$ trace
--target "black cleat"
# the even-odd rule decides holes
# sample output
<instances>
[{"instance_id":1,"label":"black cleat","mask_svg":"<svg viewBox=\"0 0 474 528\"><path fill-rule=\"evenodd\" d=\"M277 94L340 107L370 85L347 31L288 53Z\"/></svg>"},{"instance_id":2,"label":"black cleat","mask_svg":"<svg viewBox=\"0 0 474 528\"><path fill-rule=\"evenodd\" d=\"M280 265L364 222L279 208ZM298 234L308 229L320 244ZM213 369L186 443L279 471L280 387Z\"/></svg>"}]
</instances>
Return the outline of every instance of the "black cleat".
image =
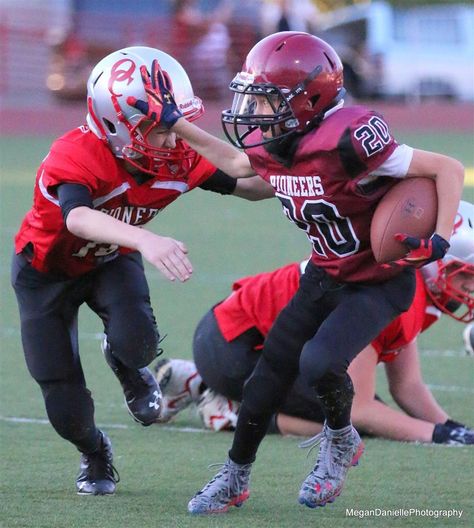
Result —
<instances>
[{"instance_id":1,"label":"black cleat","mask_svg":"<svg viewBox=\"0 0 474 528\"><path fill-rule=\"evenodd\" d=\"M146 426L156 423L160 416L162 405L162 395L160 387L156 379L151 370L147 368L133 369L127 367L114 357L105 338L102 345L102 350L108 364L118 379L122 387L125 399L125 403L129 412L136 422Z\"/></svg>"},{"instance_id":2,"label":"black cleat","mask_svg":"<svg viewBox=\"0 0 474 528\"><path fill-rule=\"evenodd\" d=\"M101 432L100 446L98 450L89 454L81 453L80 472L76 480L77 495L107 495L114 494L116 489L116 484L120 479L118 473L113 465L113 459L112 446L110 440L106 434Z\"/></svg>"}]
</instances>

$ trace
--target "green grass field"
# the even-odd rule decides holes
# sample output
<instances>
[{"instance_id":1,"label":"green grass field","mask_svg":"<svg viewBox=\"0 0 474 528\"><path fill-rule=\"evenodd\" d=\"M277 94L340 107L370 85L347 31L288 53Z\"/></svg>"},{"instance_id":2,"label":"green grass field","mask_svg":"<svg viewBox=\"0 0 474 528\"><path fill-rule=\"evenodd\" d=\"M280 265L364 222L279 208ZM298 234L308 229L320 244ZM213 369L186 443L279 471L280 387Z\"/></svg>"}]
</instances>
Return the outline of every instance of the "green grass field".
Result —
<instances>
[{"instance_id":1,"label":"green grass field","mask_svg":"<svg viewBox=\"0 0 474 528\"><path fill-rule=\"evenodd\" d=\"M116 496L100 498L76 496L74 482L79 460L78 451L58 437L46 420L40 390L28 374L22 355L16 303L9 282L9 266L13 236L31 202L35 170L53 138L1 138L0 143L1 177L0 188L1 372L0 437L1 455L1 527L43 528L254 527L294 527L313 526L336 527L439 526L444 527L473 526L473 449L398 443L372 439L366 440L366 452L359 467L351 470L345 490L336 503L313 511L296 503L300 483L311 468L315 454L308 459L294 438L268 437L262 445L253 473L252 498L240 509L233 509L228 515L202 518L188 515L185 507L190 497L214 474L206 465L224 461L232 438L230 433L214 434L200 430L200 422L193 412L185 412L171 425L142 428L133 422L124 408L120 387L102 357L99 344L101 328L98 319L86 307L81 311L80 326L81 355L89 386L95 398L97 422L109 433L114 445L116 466L122 476ZM284 218L276 201L250 203L197 190L174 203L151 224L153 230L187 242L195 269L193 278L185 284L167 283L156 270L148 269L152 300L162 335L168 334L163 344L168 357L191 358L190 342L195 324L210 306L228 293L231 282L241 276L267 270L306 256L310 252L306 237ZM421 337L423 375L439 401L455 419L474 425L474 361L462 353L461 325L445 319ZM473 142L468 136L432 134L425 136L402 134L398 138L421 148L438 150L456 156L468 166L474 166ZM362 519L346 515L351 508L359 510L373 509L464 510L461 519L436 519L420 516L400 518L374 517ZM378 392L390 402L381 367ZM474 187L466 187L464 198L474 202Z\"/></svg>"}]
</instances>

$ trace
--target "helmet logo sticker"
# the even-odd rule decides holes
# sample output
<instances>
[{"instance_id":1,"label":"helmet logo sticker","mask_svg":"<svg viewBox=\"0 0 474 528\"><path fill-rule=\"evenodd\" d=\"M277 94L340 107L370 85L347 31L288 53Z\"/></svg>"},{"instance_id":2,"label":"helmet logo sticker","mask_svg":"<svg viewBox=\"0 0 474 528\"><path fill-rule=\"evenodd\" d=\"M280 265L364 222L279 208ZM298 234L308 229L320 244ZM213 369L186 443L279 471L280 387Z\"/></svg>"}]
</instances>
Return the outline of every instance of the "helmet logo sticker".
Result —
<instances>
[{"instance_id":1,"label":"helmet logo sticker","mask_svg":"<svg viewBox=\"0 0 474 528\"><path fill-rule=\"evenodd\" d=\"M110 93L118 97L124 94L114 92L114 83L127 81L127 87L133 80L132 75L136 69L136 65L130 58L126 58L118 61L112 66L111 71L111 75L109 79L108 86ZM125 67L122 69L118 69L122 66ZM129 65L125 66L127 62Z\"/></svg>"},{"instance_id":2,"label":"helmet logo sticker","mask_svg":"<svg viewBox=\"0 0 474 528\"><path fill-rule=\"evenodd\" d=\"M237 74L234 79L233 82L241 84L238 88L241 92L242 91L246 88L245 87L253 83L255 79L255 76L248 72L242 71L238 73Z\"/></svg>"}]
</instances>

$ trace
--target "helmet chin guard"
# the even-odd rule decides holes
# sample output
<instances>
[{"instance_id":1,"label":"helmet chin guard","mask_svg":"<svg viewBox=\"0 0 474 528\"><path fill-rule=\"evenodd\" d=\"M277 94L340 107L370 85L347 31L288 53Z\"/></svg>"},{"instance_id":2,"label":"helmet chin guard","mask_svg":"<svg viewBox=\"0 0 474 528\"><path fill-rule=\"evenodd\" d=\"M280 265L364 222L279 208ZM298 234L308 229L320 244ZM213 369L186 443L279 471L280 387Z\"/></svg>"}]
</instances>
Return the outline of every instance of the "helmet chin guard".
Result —
<instances>
[{"instance_id":1,"label":"helmet chin guard","mask_svg":"<svg viewBox=\"0 0 474 528\"><path fill-rule=\"evenodd\" d=\"M438 268L437 273L435 278L426 280L428 288L428 294L433 304L443 312L449 315L456 320L461 322L468 323L474 321L474 296L473 292L465 291L455 285L456 279L461 273L464 279L470 276L470 280L474 282L474 265L464 263L461 261L452 260L444 265L441 260L434 263Z\"/></svg>"},{"instance_id":2,"label":"helmet chin guard","mask_svg":"<svg viewBox=\"0 0 474 528\"><path fill-rule=\"evenodd\" d=\"M160 125L150 121L134 107L128 105L127 98L131 96L137 99L147 100L140 72L140 66L145 65L150 72L153 60L157 59L162 69L169 78L177 105L185 117L191 121L201 116L204 111L202 101L194 95L192 87L186 72L178 62L169 55L157 49L141 46L125 48L112 53L100 61L93 70L87 83L88 97L88 109L87 122L90 130L107 144L117 158L123 159L140 171L154 176L173 177L184 177L197 162L198 156L184 141L177 139L175 148L159 147L153 144L152 136L162 131Z\"/></svg>"},{"instance_id":3,"label":"helmet chin guard","mask_svg":"<svg viewBox=\"0 0 474 528\"><path fill-rule=\"evenodd\" d=\"M421 268L427 287L428 293L434 305L442 311L457 320L465 323L474 321L474 205L462 200L459 205L450 242L450 247L446 255L442 260L431 263Z\"/></svg>"}]
</instances>

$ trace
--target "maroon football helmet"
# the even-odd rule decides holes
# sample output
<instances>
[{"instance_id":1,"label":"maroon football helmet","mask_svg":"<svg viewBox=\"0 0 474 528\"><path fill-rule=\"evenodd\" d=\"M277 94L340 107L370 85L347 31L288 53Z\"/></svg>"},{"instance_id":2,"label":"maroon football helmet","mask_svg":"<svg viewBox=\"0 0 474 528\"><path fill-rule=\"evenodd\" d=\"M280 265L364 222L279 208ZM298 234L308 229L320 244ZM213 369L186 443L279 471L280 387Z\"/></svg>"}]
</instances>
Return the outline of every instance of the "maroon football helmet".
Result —
<instances>
[{"instance_id":1,"label":"maroon football helmet","mask_svg":"<svg viewBox=\"0 0 474 528\"><path fill-rule=\"evenodd\" d=\"M232 108L222 112L222 123L227 137L237 148L247 148L267 143L284 137L295 132L303 133L318 123L326 111L336 105L342 98L345 92L343 85L343 69L341 61L334 49L324 41L312 35L302 32L289 31L272 34L259 42L249 52L241 72L237 74L230 84L230 90L235 92ZM266 111L262 112L257 95L266 98ZM245 142L243 141L259 127L264 134L255 134Z\"/></svg>"}]
</instances>

